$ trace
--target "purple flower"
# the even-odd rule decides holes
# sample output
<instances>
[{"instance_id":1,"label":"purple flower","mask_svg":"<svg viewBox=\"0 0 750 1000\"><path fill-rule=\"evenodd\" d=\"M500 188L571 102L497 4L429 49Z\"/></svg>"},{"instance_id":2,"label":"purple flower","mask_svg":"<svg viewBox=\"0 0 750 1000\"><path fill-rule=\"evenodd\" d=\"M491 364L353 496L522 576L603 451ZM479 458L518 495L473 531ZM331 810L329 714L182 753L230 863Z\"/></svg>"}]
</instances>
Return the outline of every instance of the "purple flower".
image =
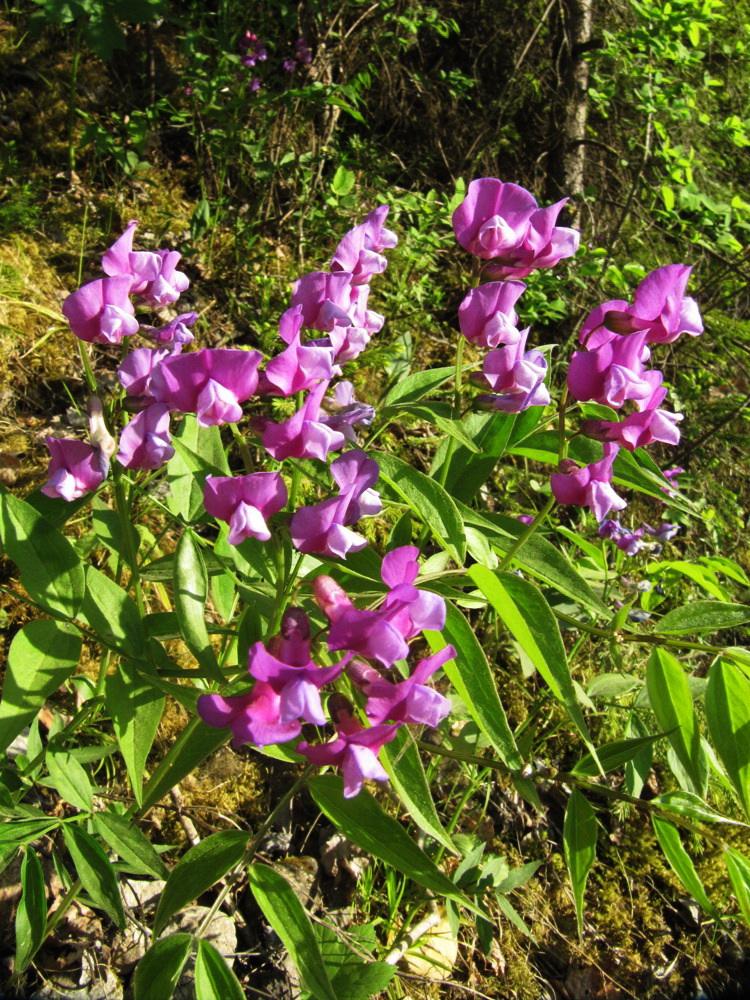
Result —
<instances>
[{"instance_id":1,"label":"purple flower","mask_svg":"<svg viewBox=\"0 0 750 1000\"><path fill-rule=\"evenodd\" d=\"M524 351L529 329L522 330L516 342L490 352L484 357L482 374L473 376L473 380L492 388L498 395L478 397L477 404L508 413L518 413L532 406L542 406L550 403L550 395L544 383L548 366L545 356L538 350Z\"/></svg>"},{"instance_id":2,"label":"purple flower","mask_svg":"<svg viewBox=\"0 0 750 1000\"><path fill-rule=\"evenodd\" d=\"M383 205L368 214L363 223L349 231L340 242L333 256L330 267L331 272L347 272L351 274L351 284L355 286L368 283L373 275L383 272L387 265L386 259L382 254L382 250L396 247L398 240L395 234L383 227L389 210L388 206Z\"/></svg>"},{"instance_id":3,"label":"purple flower","mask_svg":"<svg viewBox=\"0 0 750 1000\"><path fill-rule=\"evenodd\" d=\"M351 661L347 667L347 673L352 680L363 692L367 698L366 715L372 726L388 721L424 725L434 728L449 714L451 706L450 701L425 683L439 667L456 655L454 647L449 645L430 657L420 661L406 680L396 683L386 680L378 671L361 661Z\"/></svg>"},{"instance_id":4,"label":"purple flower","mask_svg":"<svg viewBox=\"0 0 750 1000\"><path fill-rule=\"evenodd\" d=\"M614 538L615 545L629 557L635 556L643 546L642 537L644 533L643 528L639 528L634 532L630 533L624 532L618 537Z\"/></svg>"},{"instance_id":5,"label":"purple flower","mask_svg":"<svg viewBox=\"0 0 750 1000\"><path fill-rule=\"evenodd\" d=\"M153 397L151 386L151 379L154 371L162 361L171 356L173 352L168 348L153 349L149 348L137 348L128 354L118 369L118 379L129 396L148 397Z\"/></svg>"},{"instance_id":6,"label":"purple flower","mask_svg":"<svg viewBox=\"0 0 750 1000\"><path fill-rule=\"evenodd\" d=\"M141 331L154 339L161 346L184 345L194 341L194 336L188 327L193 325L198 318L198 314L194 312L187 312L179 315L160 328L148 327L144 326Z\"/></svg>"},{"instance_id":7,"label":"purple flower","mask_svg":"<svg viewBox=\"0 0 750 1000\"><path fill-rule=\"evenodd\" d=\"M172 356L162 361L153 371L151 377L151 390L157 401L165 403L173 410L196 413L200 426L212 426L227 422L237 422L242 416L241 404L255 392L258 380L257 369L262 356L259 352L234 349L203 349L196 352Z\"/></svg>"},{"instance_id":8,"label":"purple flower","mask_svg":"<svg viewBox=\"0 0 750 1000\"><path fill-rule=\"evenodd\" d=\"M295 72L297 67L297 63L295 59L285 59L282 63L282 67L284 71L291 74Z\"/></svg>"},{"instance_id":9,"label":"purple flower","mask_svg":"<svg viewBox=\"0 0 750 1000\"><path fill-rule=\"evenodd\" d=\"M288 396L298 392L310 390L320 380L330 381L333 376L332 348L315 344L302 344L300 333L303 321L302 309L299 305L286 310L280 321L280 336L289 346L281 353L269 361L261 378L260 393L266 395L277 395Z\"/></svg>"},{"instance_id":10,"label":"purple flower","mask_svg":"<svg viewBox=\"0 0 750 1000\"><path fill-rule=\"evenodd\" d=\"M650 354L645 346L645 332L628 336L615 335L596 349L574 353L568 372L568 387L573 397L580 401L594 401L618 409L628 400L649 400L662 381L661 372L646 371L644 363Z\"/></svg>"},{"instance_id":11,"label":"purple flower","mask_svg":"<svg viewBox=\"0 0 750 1000\"><path fill-rule=\"evenodd\" d=\"M304 275L293 284L291 306L301 306L303 322L306 327L330 333L336 325L344 327L352 326L352 310L354 295L350 273L346 272L331 273L327 272L312 272Z\"/></svg>"},{"instance_id":12,"label":"purple flower","mask_svg":"<svg viewBox=\"0 0 750 1000\"><path fill-rule=\"evenodd\" d=\"M523 278L535 269L554 266L561 258L573 256L578 248L580 235L577 231L555 225L557 217L567 199L541 210L532 195L522 187L492 178L482 178L471 182L465 199L453 214L453 226L457 241L469 252L492 263L485 268L487 274L494 278Z\"/></svg>"},{"instance_id":13,"label":"purple flower","mask_svg":"<svg viewBox=\"0 0 750 1000\"><path fill-rule=\"evenodd\" d=\"M177 252L164 249L155 252L133 251L132 244L137 222L131 220L125 231L105 253L102 259L102 267L106 274L112 276L129 276L131 280L130 293L137 295L152 305L159 306L169 305L177 301L181 293L189 287L189 280L184 273L175 269L182 256Z\"/></svg>"},{"instance_id":14,"label":"purple flower","mask_svg":"<svg viewBox=\"0 0 750 1000\"><path fill-rule=\"evenodd\" d=\"M375 409L371 405L362 403L355 399L353 384L348 381L340 381L334 388L333 397L327 396L323 399L322 404L328 412L321 420L334 430L339 431L351 442L356 442L356 434L353 427L359 424L369 425L375 417Z\"/></svg>"},{"instance_id":15,"label":"purple flower","mask_svg":"<svg viewBox=\"0 0 750 1000\"><path fill-rule=\"evenodd\" d=\"M624 535L624 529L618 520L614 519L605 519L600 523L597 534L603 538L614 539Z\"/></svg>"},{"instance_id":16,"label":"purple flower","mask_svg":"<svg viewBox=\"0 0 750 1000\"><path fill-rule=\"evenodd\" d=\"M379 477L379 467L375 461L366 457L364 452L353 449L331 463L330 471L340 490L339 495L314 506L302 507L295 513L290 524L290 532L293 543L300 552L323 555L333 558L345 558L349 551L358 551L366 546L366 540L349 528L363 516L371 516L379 513L382 508L379 494L371 489Z\"/></svg>"},{"instance_id":17,"label":"purple flower","mask_svg":"<svg viewBox=\"0 0 750 1000\"><path fill-rule=\"evenodd\" d=\"M535 519L535 517L531 515L526 515L520 514L522 515L517 515L515 519L526 525L529 525L533 523Z\"/></svg>"},{"instance_id":18,"label":"purple flower","mask_svg":"<svg viewBox=\"0 0 750 1000\"><path fill-rule=\"evenodd\" d=\"M40 491L49 497L58 497L69 502L98 489L105 477L101 467L100 457L96 450L89 444L72 439L60 439L47 436L45 440L50 456L47 472L48 480Z\"/></svg>"},{"instance_id":19,"label":"purple flower","mask_svg":"<svg viewBox=\"0 0 750 1000\"><path fill-rule=\"evenodd\" d=\"M304 38L300 37L295 44L295 57L302 65L309 65L312 60L312 54Z\"/></svg>"},{"instance_id":20,"label":"purple flower","mask_svg":"<svg viewBox=\"0 0 750 1000\"><path fill-rule=\"evenodd\" d=\"M552 492L559 503L566 505L589 506L598 521L602 521L610 510L623 510L627 505L626 501L617 495L611 485L612 477L612 468L619 446L604 443L604 457L599 461L579 469L569 458L560 463L561 472L551 475L550 483Z\"/></svg>"},{"instance_id":21,"label":"purple flower","mask_svg":"<svg viewBox=\"0 0 750 1000\"><path fill-rule=\"evenodd\" d=\"M266 521L284 508L288 499L287 489L280 474L276 472L262 472L243 476L231 477L208 476L204 487L204 506L211 515L228 523L230 528L228 540L231 545L238 545L250 537L268 541L270 534Z\"/></svg>"},{"instance_id":22,"label":"purple flower","mask_svg":"<svg viewBox=\"0 0 750 1000\"><path fill-rule=\"evenodd\" d=\"M259 746L285 742L299 735L302 727L297 719L287 723L280 722L281 697L271 685L257 681L249 694L225 698L216 694L199 696L197 706L198 714L204 723L217 728L228 728L232 730L234 747L249 743Z\"/></svg>"},{"instance_id":23,"label":"purple flower","mask_svg":"<svg viewBox=\"0 0 750 1000\"><path fill-rule=\"evenodd\" d=\"M514 344L522 337L517 327L518 316L513 307L527 286L518 280L507 282L491 282L472 289L463 300L458 311L460 329L464 336L472 343L478 346L495 348L502 344Z\"/></svg>"},{"instance_id":24,"label":"purple flower","mask_svg":"<svg viewBox=\"0 0 750 1000\"><path fill-rule=\"evenodd\" d=\"M255 76L248 82L248 89L253 93L257 93L261 89L262 83L259 77Z\"/></svg>"},{"instance_id":25,"label":"purple flower","mask_svg":"<svg viewBox=\"0 0 750 1000\"><path fill-rule=\"evenodd\" d=\"M670 540L681 530L680 525L673 524L664 522L658 528L654 528L647 523L643 523L642 527L648 533L656 538L659 542L663 544Z\"/></svg>"},{"instance_id":26,"label":"purple flower","mask_svg":"<svg viewBox=\"0 0 750 1000\"><path fill-rule=\"evenodd\" d=\"M350 657L346 656L336 665L324 668L317 666L308 658L305 664L289 665L273 656L259 641L249 651L249 671L257 680L269 684L279 696L279 720L283 726L299 719L321 726L326 724L320 697L320 690L323 686L336 680Z\"/></svg>"},{"instance_id":27,"label":"purple flower","mask_svg":"<svg viewBox=\"0 0 750 1000\"><path fill-rule=\"evenodd\" d=\"M169 407L160 403L154 403L132 418L122 433L117 458L121 465L133 469L158 469L174 455L169 429L170 423Z\"/></svg>"},{"instance_id":28,"label":"purple flower","mask_svg":"<svg viewBox=\"0 0 750 1000\"><path fill-rule=\"evenodd\" d=\"M321 382L310 391L302 407L290 418L282 423L268 422L262 434L262 443L265 448L278 462L288 457L305 458L316 458L324 462L327 452L339 450L346 441L344 434L331 428L321 419L320 412L321 402L329 385L327 381Z\"/></svg>"},{"instance_id":29,"label":"purple flower","mask_svg":"<svg viewBox=\"0 0 750 1000\"><path fill-rule=\"evenodd\" d=\"M355 797L361 790L365 780L387 781L388 777L378 758L381 747L393 739L401 723L376 726L366 729L349 712L341 710L336 721L338 737L327 744L312 746L305 741L297 745L296 750L317 766L336 766L341 768L343 777L345 798Z\"/></svg>"},{"instance_id":30,"label":"purple flower","mask_svg":"<svg viewBox=\"0 0 750 1000\"><path fill-rule=\"evenodd\" d=\"M675 445L680 441L680 433L677 424L684 416L657 408L667 394L667 388L659 387L653 393L650 399L640 401L641 412L630 414L621 422L598 420L584 420L582 427L583 433L588 436L603 441L615 442L632 452L637 448L645 447L654 441Z\"/></svg>"},{"instance_id":31,"label":"purple flower","mask_svg":"<svg viewBox=\"0 0 750 1000\"><path fill-rule=\"evenodd\" d=\"M119 344L124 336L131 336L138 332L139 324L134 315L134 308L129 298L131 279L127 276L98 279L83 286L66 298L62 307L62 311L76 337L87 342Z\"/></svg>"}]
</instances>

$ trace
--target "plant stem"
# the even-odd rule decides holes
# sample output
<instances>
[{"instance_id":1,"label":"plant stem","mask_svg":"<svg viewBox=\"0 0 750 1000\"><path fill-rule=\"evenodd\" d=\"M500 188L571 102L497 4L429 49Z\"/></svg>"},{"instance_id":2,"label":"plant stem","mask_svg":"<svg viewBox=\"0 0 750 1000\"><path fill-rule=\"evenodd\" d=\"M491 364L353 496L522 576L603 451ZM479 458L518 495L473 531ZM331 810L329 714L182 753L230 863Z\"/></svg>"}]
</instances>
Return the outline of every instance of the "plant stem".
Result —
<instances>
[{"instance_id":1,"label":"plant stem","mask_svg":"<svg viewBox=\"0 0 750 1000\"><path fill-rule=\"evenodd\" d=\"M130 505L128 501L128 497L122 477L122 468L116 460L113 467L115 502L122 529L126 559L131 575L131 583L133 587L140 617L144 617L146 613L137 559L137 551L133 535L133 530L130 520Z\"/></svg>"},{"instance_id":2,"label":"plant stem","mask_svg":"<svg viewBox=\"0 0 750 1000\"><path fill-rule=\"evenodd\" d=\"M508 567L517 553L532 535L533 535L554 506L556 501L554 497L550 497L542 509L516 540L504 556L498 567L498 571L503 571Z\"/></svg>"},{"instance_id":3,"label":"plant stem","mask_svg":"<svg viewBox=\"0 0 750 1000\"><path fill-rule=\"evenodd\" d=\"M230 423L229 426L239 450L248 474L252 474L256 471L253 459L245 440L236 423Z\"/></svg>"}]
</instances>

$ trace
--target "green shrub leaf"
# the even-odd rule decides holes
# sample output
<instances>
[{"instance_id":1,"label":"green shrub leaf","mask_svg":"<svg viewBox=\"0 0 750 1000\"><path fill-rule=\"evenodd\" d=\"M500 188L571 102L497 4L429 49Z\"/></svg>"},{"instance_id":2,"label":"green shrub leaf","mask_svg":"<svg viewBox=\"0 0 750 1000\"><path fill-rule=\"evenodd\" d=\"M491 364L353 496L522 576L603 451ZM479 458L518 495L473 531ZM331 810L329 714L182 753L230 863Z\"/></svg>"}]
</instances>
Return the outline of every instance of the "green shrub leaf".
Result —
<instances>
[{"instance_id":1,"label":"green shrub leaf","mask_svg":"<svg viewBox=\"0 0 750 1000\"><path fill-rule=\"evenodd\" d=\"M652 653L647 664L646 679L649 701L659 724L667 737L692 786L686 790L705 796L708 779L708 765L705 753L701 745L700 734L689 683L682 667L674 656L657 647Z\"/></svg>"},{"instance_id":2,"label":"green shrub leaf","mask_svg":"<svg viewBox=\"0 0 750 1000\"><path fill-rule=\"evenodd\" d=\"M595 860L597 839L597 824L593 809L583 794L574 788L565 812L563 834L564 852L573 890L579 939L583 937L583 901L587 878Z\"/></svg>"},{"instance_id":3,"label":"green shrub leaf","mask_svg":"<svg viewBox=\"0 0 750 1000\"><path fill-rule=\"evenodd\" d=\"M750 819L750 681L734 664L725 659L719 659L710 669L705 695L705 708L710 736L718 754L739 797L746 814Z\"/></svg>"}]
</instances>

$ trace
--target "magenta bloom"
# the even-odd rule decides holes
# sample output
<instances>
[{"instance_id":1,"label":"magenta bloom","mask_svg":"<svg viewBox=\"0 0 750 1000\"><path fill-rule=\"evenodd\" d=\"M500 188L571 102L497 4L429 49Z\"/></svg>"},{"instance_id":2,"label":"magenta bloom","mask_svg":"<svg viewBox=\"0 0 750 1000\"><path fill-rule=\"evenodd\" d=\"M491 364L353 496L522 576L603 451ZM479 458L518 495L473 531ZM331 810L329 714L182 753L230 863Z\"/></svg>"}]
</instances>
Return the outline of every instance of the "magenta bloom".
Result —
<instances>
[{"instance_id":1,"label":"magenta bloom","mask_svg":"<svg viewBox=\"0 0 750 1000\"><path fill-rule=\"evenodd\" d=\"M351 313L354 295L350 274L346 271L333 274L327 272L312 272L304 275L293 284L291 307L301 306L303 322L306 327L326 332L330 332L336 325L345 327L353 325Z\"/></svg>"},{"instance_id":2,"label":"magenta bloom","mask_svg":"<svg viewBox=\"0 0 750 1000\"><path fill-rule=\"evenodd\" d=\"M645 346L646 333L640 333L627 336L615 335L596 349L574 353L568 372L568 387L573 397L580 401L594 401L618 409L628 400L649 400L662 377L660 372L646 372L644 362L650 354Z\"/></svg>"},{"instance_id":3,"label":"magenta bloom","mask_svg":"<svg viewBox=\"0 0 750 1000\"><path fill-rule=\"evenodd\" d=\"M279 696L279 720L283 726L299 719L321 726L326 724L320 697L320 689L338 678L350 657L346 656L337 664L330 667L318 667L308 657L304 664L288 664L272 655L260 641L249 650L249 673L259 681L269 684Z\"/></svg>"},{"instance_id":4,"label":"magenta bloom","mask_svg":"<svg viewBox=\"0 0 750 1000\"><path fill-rule=\"evenodd\" d=\"M331 347L314 344L302 344L300 332L303 323L302 308L298 305L285 311L280 320L280 336L289 346L281 353L269 361L261 378L263 385L259 388L267 390L261 394L288 396L298 392L310 390L318 382L322 380L330 381L333 376L333 353Z\"/></svg>"},{"instance_id":5,"label":"magenta bloom","mask_svg":"<svg viewBox=\"0 0 750 1000\"><path fill-rule=\"evenodd\" d=\"M642 526L645 531L656 538L662 544L670 540L681 530L679 525L664 522L658 528L654 528L650 525L644 522Z\"/></svg>"},{"instance_id":6,"label":"magenta bloom","mask_svg":"<svg viewBox=\"0 0 750 1000\"><path fill-rule=\"evenodd\" d=\"M262 435L263 446L278 462L288 457L305 458L316 458L324 462L327 452L339 450L344 444L346 439L344 434L328 426L321 417L321 403L330 382L321 382L310 391L303 405L291 418L281 423L268 421Z\"/></svg>"},{"instance_id":7,"label":"magenta bloom","mask_svg":"<svg viewBox=\"0 0 750 1000\"><path fill-rule=\"evenodd\" d=\"M258 351L246 351L235 349L203 349L196 352L174 356L163 360L151 374L151 390L157 401L165 403L173 410L196 413L200 426L212 426L227 422L237 422L242 416L241 404L255 392L258 380L257 370L262 356Z\"/></svg>"},{"instance_id":8,"label":"magenta bloom","mask_svg":"<svg viewBox=\"0 0 750 1000\"><path fill-rule=\"evenodd\" d=\"M491 282L471 289L462 302L458 311L460 329L464 336L472 343L478 346L495 348L502 344L512 344L518 341L521 335L517 328L519 318L513 307L527 286L518 280L506 282Z\"/></svg>"},{"instance_id":9,"label":"magenta bloom","mask_svg":"<svg viewBox=\"0 0 750 1000\"><path fill-rule=\"evenodd\" d=\"M336 766L341 768L343 777L345 798L352 798L360 792L365 780L387 781L388 777L377 756L383 745L393 739L401 723L381 725L365 729L351 715L341 714L336 725L338 737L325 745L312 746L306 742L299 743L295 750L317 766Z\"/></svg>"},{"instance_id":10,"label":"magenta bloom","mask_svg":"<svg viewBox=\"0 0 750 1000\"><path fill-rule=\"evenodd\" d=\"M143 332L154 339L161 346L183 345L193 342L195 338L189 327L193 325L199 317L196 312L187 312L179 315L160 328L144 327Z\"/></svg>"},{"instance_id":11,"label":"magenta bloom","mask_svg":"<svg viewBox=\"0 0 750 1000\"><path fill-rule=\"evenodd\" d=\"M326 396L321 403L327 411L327 415L319 418L332 429L340 432L351 442L356 442L356 434L353 427L359 424L369 425L375 417L375 409L371 405L362 403L356 400L352 383L348 381L339 381L335 387L332 396Z\"/></svg>"},{"instance_id":12,"label":"magenta bloom","mask_svg":"<svg viewBox=\"0 0 750 1000\"><path fill-rule=\"evenodd\" d=\"M230 528L228 540L233 545L238 545L250 537L268 541L270 535L266 521L284 508L288 499L287 489L280 474L276 472L262 472L243 476L229 477L208 476L204 487L204 506L211 515L228 523Z\"/></svg>"},{"instance_id":13,"label":"magenta bloom","mask_svg":"<svg viewBox=\"0 0 750 1000\"><path fill-rule=\"evenodd\" d=\"M373 516L381 511L382 504L378 493L371 489L379 477L379 468L376 462L357 449L346 453L332 462L330 468L331 474L340 489L339 495L314 506L302 507L295 513L290 524L290 532L293 543L300 552L324 555L333 558L345 558L349 551L358 551L366 546L366 540L348 527L364 516Z\"/></svg>"},{"instance_id":14,"label":"magenta bloom","mask_svg":"<svg viewBox=\"0 0 750 1000\"><path fill-rule=\"evenodd\" d=\"M72 439L60 439L47 436L45 440L50 456L47 472L49 478L40 491L49 497L58 497L69 502L96 490L103 482L105 475L102 470L100 454L89 444Z\"/></svg>"},{"instance_id":15,"label":"magenta bloom","mask_svg":"<svg viewBox=\"0 0 750 1000\"><path fill-rule=\"evenodd\" d=\"M199 696L197 706L198 714L205 724L218 728L230 728L233 734L232 744L236 747L248 742L260 746L285 742L299 735L302 726L297 719L284 724L280 720L281 697L271 685L257 681L249 694L225 698L216 694Z\"/></svg>"},{"instance_id":16,"label":"magenta bloom","mask_svg":"<svg viewBox=\"0 0 750 1000\"><path fill-rule=\"evenodd\" d=\"M119 344L123 337L133 335L139 331L139 324L134 315L134 309L129 297L131 281L129 277L111 277L93 281L83 286L66 298L62 307L62 311L76 337L87 342Z\"/></svg>"},{"instance_id":17,"label":"magenta bloom","mask_svg":"<svg viewBox=\"0 0 750 1000\"><path fill-rule=\"evenodd\" d=\"M161 362L174 354L169 347L156 349L148 348L137 348L128 354L118 369L118 379L129 396L152 397L151 382L152 374Z\"/></svg>"},{"instance_id":18,"label":"magenta bloom","mask_svg":"<svg viewBox=\"0 0 750 1000\"><path fill-rule=\"evenodd\" d=\"M174 449L171 445L169 408L164 404L154 403L133 417L124 429L120 439L120 444L117 459L123 466L133 469L158 469L174 455Z\"/></svg>"},{"instance_id":19,"label":"magenta bloom","mask_svg":"<svg viewBox=\"0 0 750 1000\"><path fill-rule=\"evenodd\" d=\"M633 305L619 308L613 302L603 318L603 324L606 329L623 334L646 331L648 343L672 343L683 333L693 336L701 334L704 328L696 301L684 294L692 268L684 265L669 265L650 272L639 285L635 292Z\"/></svg>"},{"instance_id":20,"label":"magenta bloom","mask_svg":"<svg viewBox=\"0 0 750 1000\"><path fill-rule=\"evenodd\" d=\"M351 284L355 286L368 283L373 275L386 270L387 262L381 251L396 247L398 240L395 234L383 227L389 210L384 204L367 215L363 223L349 231L343 238L337 247L332 259L330 267L331 272L347 272L351 274Z\"/></svg>"},{"instance_id":21,"label":"magenta bloom","mask_svg":"<svg viewBox=\"0 0 750 1000\"><path fill-rule=\"evenodd\" d=\"M627 505L626 501L619 497L611 486L612 476L612 468L619 446L604 443L604 457L599 461L579 469L573 461L566 459L561 465L561 471L551 476L550 484L553 494L558 502L565 505L589 506L598 521L602 521L610 510L623 510Z\"/></svg>"},{"instance_id":22,"label":"magenta bloom","mask_svg":"<svg viewBox=\"0 0 750 1000\"><path fill-rule=\"evenodd\" d=\"M129 276L131 283L130 292L157 306L169 305L177 301L181 293L189 287L189 280L185 274L175 269L182 256L177 252L164 249L156 252L133 251L132 244L137 222L131 220L125 231L105 253L102 259L102 266L105 273L111 276Z\"/></svg>"},{"instance_id":23,"label":"magenta bloom","mask_svg":"<svg viewBox=\"0 0 750 1000\"><path fill-rule=\"evenodd\" d=\"M366 715L371 724L377 725L387 721L424 725L434 728L450 713L450 701L425 683L439 667L456 655L454 647L450 645L421 661L406 680L394 683L383 678L378 671L361 661L352 661L347 667L347 673L353 681L363 692L367 698Z\"/></svg>"},{"instance_id":24,"label":"magenta bloom","mask_svg":"<svg viewBox=\"0 0 750 1000\"><path fill-rule=\"evenodd\" d=\"M658 408L667 394L667 389L659 386L648 401L641 401L644 408L641 412L632 413L620 422L601 420L584 420L582 427L583 433L590 437L604 441L615 442L630 451L646 446L656 440L674 446L680 441L680 432L677 426L678 422L683 419L683 414L672 413Z\"/></svg>"},{"instance_id":25,"label":"magenta bloom","mask_svg":"<svg viewBox=\"0 0 750 1000\"><path fill-rule=\"evenodd\" d=\"M473 376L473 380L492 388L498 395L477 397L478 404L508 413L518 413L532 406L543 406L550 403L550 395L544 382L548 367L546 359L540 350L525 351L528 327L520 333L516 342L490 352L484 357L482 375Z\"/></svg>"},{"instance_id":26,"label":"magenta bloom","mask_svg":"<svg viewBox=\"0 0 750 1000\"><path fill-rule=\"evenodd\" d=\"M567 198L545 209L539 209L537 202L529 192L520 186L491 178L482 178L471 182L465 199L453 214L453 226L457 241L469 252L492 263L485 268L487 274L494 278L523 278L535 269L554 266L560 259L573 256L578 248L580 235L577 231L554 225Z\"/></svg>"}]
</instances>

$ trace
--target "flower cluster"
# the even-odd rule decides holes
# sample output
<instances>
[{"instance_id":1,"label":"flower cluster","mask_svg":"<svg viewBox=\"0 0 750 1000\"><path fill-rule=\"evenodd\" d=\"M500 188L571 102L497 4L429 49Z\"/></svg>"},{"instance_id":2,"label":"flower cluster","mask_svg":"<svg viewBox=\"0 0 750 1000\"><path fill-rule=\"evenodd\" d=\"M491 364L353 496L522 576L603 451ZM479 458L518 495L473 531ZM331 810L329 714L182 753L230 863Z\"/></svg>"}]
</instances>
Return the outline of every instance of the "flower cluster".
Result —
<instances>
[{"instance_id":1,"label":"flower cluster","mask_svg":"<svg viewBox=\"0 0 750 1000\"><path fill-rule=\"evenodd\" d=\"M567 383L570 394L580 402L593 402L618 411L629 402L635 409L621 420L586 419L581 430L587 436L604 442L604 459L581 468L567 459L550 481L553 494L560 503L588 506L600 521L612 510L622 510L627 504L611 487L613 463L620 447L632 451L656 441L675 446L680 440L678 425L682 415L662 409L668 390L663 384L663 372L645 367L651 355L649 344L673 343L683 333L696 337L704 330L696 301L684 295L691 268L681 265L671 265L651 271L636 289L632 305L622 300L608 301L596 308L583 324L579 339L584 349L574 353L568 372ZM620 546L631 555L636 549L639 536Z\"/></svg>"},{"instance_id":2,"label":"flower cluster","mask_svg":"<svg viewBox=\"0 0 750 1000\"><path fill-rule=\"evenodd\" d=\"M546 406L551 400L545 382L548 366L544 355L538 350L525 350L529 329L518 330L519 319L514 306L527 286L519 280L538 268L549 268L577 251L580 236L576 231L554 225L565 200L541 210L532 195L522 187L492 178L484 178L470 182L466 197L453 214L453 227L457 240L464 248L483 261L482 274L495 280L471 289L459 307L459 323L462 334L474 345L493 349L485 355L481 372L472 377L480 387L492 389L492 394L480 395L475 402L481 407L507 413L519 413L531 406Z\"/></svg>"},{"instance_id":3,"label":"flower cluster","mask_svg":"<svg viewBox=\"0 0 750 1000\"><path fill-rule=\"evenodd\" d=\"M612 540L617 547L629 557L635 556L648 543L643 534L651 535L655 540L647 550L656 555L660 554L664 543L672 539L680 531L680 526L666 522L655 528L646 522L642 522L640 527L631 532L626 529L615 519L602 520L597 533L602 537Z\"/></svg>"},{"instance_id":4,"label":"flower cluster","mask_svg":"<svg viewBox=\"0 0 750 1000\"><path fill-rule=\"evenodd\" d=\"M310 622L301 608L288 608L283 617L279 633L266 643L256 642L249 651L248 670L254 684L249 694L231 697L214 694L201 695L197 712L206 724L232 730L234 744L251 743L260 746L292 740L300 735L303 723L327 725L320 690L336 682L344 671L362 697L364 726L351 703L341 693L333 693L326 704L336 732L334 740L316 746L302 740L295 749L315 765L341 767L346 798L358 794L365 780L387 780L387 775L378 757L381 747L394 738L399 727L406 724L436 726L449 714L450 702L427 684L430 677L456 653L451 645L416 664L405 679L391 680L388 675L396 661L409 657L409 642L426 629L441 629L445 621L445 600L413 586L419 571L416 547L406 546L389 552L383 560L382 579L389 589L379 610L358 610L332 578L320 575L313 583L315 598L331 623L327 641L328 652L343 652L343 657L332 666L316 666L311 659ZM380 670L367 661L377 660Z\"/></svg>"}]
</instances>

